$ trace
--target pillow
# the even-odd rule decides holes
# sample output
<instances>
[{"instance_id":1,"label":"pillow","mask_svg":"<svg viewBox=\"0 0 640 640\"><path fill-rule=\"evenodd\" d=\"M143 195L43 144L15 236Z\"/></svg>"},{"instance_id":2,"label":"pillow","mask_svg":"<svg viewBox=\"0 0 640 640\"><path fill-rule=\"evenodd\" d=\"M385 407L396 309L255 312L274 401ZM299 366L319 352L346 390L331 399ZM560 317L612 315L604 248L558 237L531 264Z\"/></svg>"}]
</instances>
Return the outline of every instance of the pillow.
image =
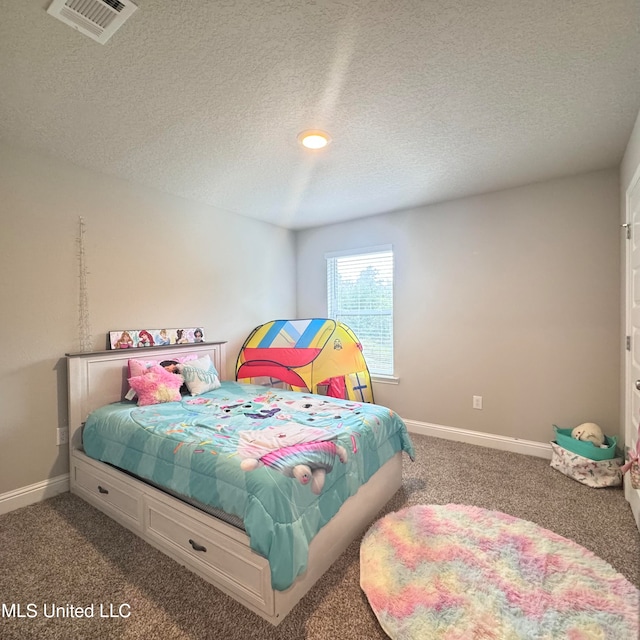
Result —
<instances>
[{"instance_id":1,"label":"pillow","mask_svg":"<svg viewBox=\"0 0 640 640\"><path fill-rule=\"evenodd\" d=\"M183 377L186 385L191 395L194 396L219 388L221 385L218 374L208 354L198 359L189 362L185 364L180 364L176 367Z\"/></svg>"},{"instance_id":2,"label":"pillow","mask_svg":"<svg viewBox=\"0 0 640 640\"><path fill-rule=\"evenodd\" d=\"M184 363L198 358L198 354L190 354L185 356L171 357L169 354L166 358L156 359L129 359L128 361L129 377L136 377L142 375L147 372L148 369L165 361L174 361L180 363Z\"/></svg>"},{"instance_id":3,"label":"pillow","mask_svg":"<svg viewBox=\"0 0 640 640\"><path fill-rule=\"evenodd\" d=\"M184 381L181 375L171 373L159 365L154 365L148 369L146 373L142 375L129 378L128 381L131 387L138 394L138 406L150 405L181 400L180 388Z\"/></svg>"},{"instance_id":4,"label":"pillow","mask_svg":"<svg viewBox=\"0 0 640 640\"><path fill-rule=\"evenodd\" d=\"M184 356L179 356L171 358L153 359L128 359L128 378L141 376L145 374L154 366L167 361L182 363L198 359L197 354L191 354ZM136 396L136 391L131 386L124 397L128 400L133 400ZM178 370L174 367L169 371L175 374ZM188 391L184 389L185 394Z\"/></svg>"}]
</instances>

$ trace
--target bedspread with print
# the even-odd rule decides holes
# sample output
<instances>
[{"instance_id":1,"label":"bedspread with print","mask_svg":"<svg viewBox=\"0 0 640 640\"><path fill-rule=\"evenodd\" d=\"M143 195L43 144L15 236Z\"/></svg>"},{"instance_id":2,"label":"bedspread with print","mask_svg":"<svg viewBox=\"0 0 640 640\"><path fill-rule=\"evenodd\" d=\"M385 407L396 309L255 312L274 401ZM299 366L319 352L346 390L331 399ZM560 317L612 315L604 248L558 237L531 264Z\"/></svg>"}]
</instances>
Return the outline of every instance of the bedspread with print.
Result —
<instances>
[{"instance_id":1,"label":"bedspread with print","mask_svg":"<svg viewBox=\"0 0 640 640\"><path fill-rule=\"evenodd\" d=\"M392 410L380 406L233 382L223 382L221 388L196 397L186 396L181 401L142 407L126 402L110 404L95 411L89 416L83 431L83 447L88 456L115 466L178 493L242 518L252 549L269 560L273 588L284 591L306 569L309 543L319 530L337 513L341 505L388 460L398 451L405 451L413 459L413 447L404 423Z\"/></svg>"}]
</instances>

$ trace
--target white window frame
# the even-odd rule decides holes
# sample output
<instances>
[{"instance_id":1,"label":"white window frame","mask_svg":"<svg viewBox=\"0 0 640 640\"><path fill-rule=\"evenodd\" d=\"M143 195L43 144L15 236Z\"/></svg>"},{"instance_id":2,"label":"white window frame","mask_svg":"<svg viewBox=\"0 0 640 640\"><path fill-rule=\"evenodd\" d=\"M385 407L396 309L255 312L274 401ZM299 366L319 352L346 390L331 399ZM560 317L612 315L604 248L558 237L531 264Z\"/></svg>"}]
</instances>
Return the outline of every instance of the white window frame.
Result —
<instances>
[{"instance_id":1,"label":"white window frame","mask_svg":"<svg viewBox=\"0 0 640 640\"><path fill-rule=\"evenodd\" d=\"M392 307L389 314L391 319L391 342L390 346L391 352L390 372L381 373L373 371L368 360L368 363L372 379L377 382L397 384L399 379L395 376L394 347L394 334L393 336L394 314L393 288L395 277L395 261L393 253L393 244L382 245L339 251L325 253L327 282L327 317L340 321L340 310L335 308L335 299L331 299L334 287L331 281L332 275L335 268L335 261L332 266L331 261L343 257L356 257L385 252L391 252L392 280ZM351 327L355 332L359 339L363 339L358 334L357 327ZM367 354L365 344L364 354L366 359ZM349 321L345 323L349 326Z\"/></svg>"}]
</instances>

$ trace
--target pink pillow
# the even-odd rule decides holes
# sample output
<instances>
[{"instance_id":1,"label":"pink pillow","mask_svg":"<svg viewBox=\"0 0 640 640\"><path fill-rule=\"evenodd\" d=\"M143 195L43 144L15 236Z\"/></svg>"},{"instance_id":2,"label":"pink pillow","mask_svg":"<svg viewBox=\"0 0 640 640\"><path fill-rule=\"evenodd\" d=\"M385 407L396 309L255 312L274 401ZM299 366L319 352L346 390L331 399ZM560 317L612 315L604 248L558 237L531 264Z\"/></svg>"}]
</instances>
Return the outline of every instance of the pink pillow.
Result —
<instances>
[{"instance_id":1,"label":"pink pillow","mask_svg":"<svg viewBox=\"0 0 640 640\"><path fill-rule=\"evenodd\" d=\"M144 374L152 367L168 360L172 360L179 363L183 363L198 359L198 354L191 354L184 356L172 357L168 354L166 358L154 359L129 359L128 362L129 377L136 377Z\"/></svg>"},{"instance_id":2,"label":"pink pillow","mask_svg":"<svg viewBox=\"0 0 640 640\"><path fill-rule=\"evenodd\" d=\"M169 372L159 365L154 365L148 369L146 373L142 375L129 378L128 381L131 387L138 394L138 406L150 405L181 400L180 388L184 382L183 376Z\"/></svg>"},{"instance_id":3,"label":"pink pillow","mask_svg":"<svg viewBox=\"0 0 640 640\"><path fill-rule=\"evenodd\" d=\"M183 363L198 359L198 354L189 354L185 356L170 357L158 359L128 359L128 378L141 376L147 373L152 367L169 360L175 361L179 363ZM133 400L137 394L135 390L130 384L130 388L125 397L126 399Z\"/></svg>"}]
</instances>

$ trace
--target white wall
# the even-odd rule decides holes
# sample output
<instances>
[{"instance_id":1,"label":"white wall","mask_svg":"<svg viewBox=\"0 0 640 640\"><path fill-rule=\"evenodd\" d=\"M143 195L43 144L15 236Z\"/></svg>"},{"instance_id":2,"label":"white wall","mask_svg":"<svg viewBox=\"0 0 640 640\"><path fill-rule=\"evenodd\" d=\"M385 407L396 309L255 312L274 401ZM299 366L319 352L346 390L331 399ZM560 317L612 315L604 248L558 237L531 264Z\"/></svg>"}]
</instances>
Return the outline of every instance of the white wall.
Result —
<instances>
[{"instance_id":1,"label":"white wall","mask_svg":"<svg viewBox=\"0 0 640 640\"><path fill-rule=\"evenodd\" d=\"M625 206L624 197L634 175L640 163L640 113L639 113L630 137L620 168L620 180L622 201L621 203L623 212Z\"/></svg>"},{"instance_id":2,"label":"white wall","mask_svg":"<svg viewBox=\"0 0 640 640\"><path fill-rule=\"evenodd\" d=\"M376 401L390 406L406 419L543 442L552 438L552 423L570 427L585 421L596 421L610 434L619 433L620 301L619 188L617 170L607 170L456 201L298 232L297 239L298 317L326 315L326 282L324 252L393 243L395 255L395 363L400 385L375 385ZM472 395L484 396L484 410L472 410Z\"/></svg>"},{"instance_id":3,"label":"white wall","mask_svg":"<svg viewBox=\"0 0 640 640\"><path fill-rule=\"evenodd\" d=\"M0 192L3 198L0 213L0 329L3 365L0 371L0 494L68 472L67 448L55 446L56 427L66 424L66 369L64 353L79 350L78 313L79 282L77 252L78 216L85 217L89 304L94 350L105 349L107 331L125 328L203 326L209 339L228 340L229 370L231 376L237 352L251 329L269 319L295 315L295 234L281 228L228 213L76 167L68 163L0 144Z\"/></svg>"}]
</instances>

